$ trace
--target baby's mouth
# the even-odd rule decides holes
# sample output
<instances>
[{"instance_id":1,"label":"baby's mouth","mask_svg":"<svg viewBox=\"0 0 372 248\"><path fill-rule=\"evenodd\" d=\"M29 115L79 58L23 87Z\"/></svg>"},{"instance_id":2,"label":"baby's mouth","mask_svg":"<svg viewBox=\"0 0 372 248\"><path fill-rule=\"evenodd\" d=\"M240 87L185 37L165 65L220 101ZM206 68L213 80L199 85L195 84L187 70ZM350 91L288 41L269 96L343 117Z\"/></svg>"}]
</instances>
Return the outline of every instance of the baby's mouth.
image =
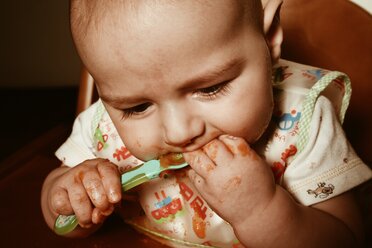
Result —
<instances>
[{"instance_id":1,"label":"baby's mouth","mask_svg":"<svg viewBox=\"0 0 372 248\"><path fill-rule=\"evenodd\" d=\"M209 143L213 140L217 138L224 133L220 132L213 132L213 133L207 136L200 137L196 139L184 146L174 147L165 147L161 149L159 149L162 153L159 157L169 154L179 154L197 151Z\"/></svg>"},{"instance_id":2,"label":"baby's mouth","mask_svg":"<svg viewBox=\"0 0 372 248\"><path fill-rule=\"evenodd\" d=\"M162 155L159 157L160 163L161 166L165 168L169 166L170 165L178 165L186 162L185 161L185 160L182 154L183 153L167 153L169 154Z\"/></svg>"}]
</instances>

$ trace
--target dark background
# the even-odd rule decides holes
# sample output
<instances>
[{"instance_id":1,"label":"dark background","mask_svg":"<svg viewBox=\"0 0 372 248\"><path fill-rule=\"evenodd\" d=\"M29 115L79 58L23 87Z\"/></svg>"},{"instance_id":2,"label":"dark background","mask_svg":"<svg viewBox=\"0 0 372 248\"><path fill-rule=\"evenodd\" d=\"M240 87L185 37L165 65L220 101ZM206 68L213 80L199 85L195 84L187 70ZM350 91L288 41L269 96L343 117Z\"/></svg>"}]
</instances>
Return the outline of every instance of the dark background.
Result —
<instances>
[{"instance_id":1,"label":"dark background","mask_svg":"<svg viewBox=\"0 0 372 248\"><path fill-rule=\"evenodd\" d=\"M28 144L50 129L63 123L72 123L74 117L78 87L67 86L65 87L51 87L23 88L19 89L9 88L0 88L0 111L1 115L0 128L0 162L22 147Z\"/></svg>"},{"instance_id":2,"label":"dark background","mask_svg":"<svg viewBox=\"0 0 372 248\"><path fill-rule=\"evenodd\" d=\"M40 0L36 1L20 0L4 1L0 10L0 28L1 32L0 45L0 155L0 162L14 152L26 145L46 131L63 122L72 122L75 110L80 68L80 62L72 42L69 27L69 1L56 1Z\"/></svg>"}]
</instances>

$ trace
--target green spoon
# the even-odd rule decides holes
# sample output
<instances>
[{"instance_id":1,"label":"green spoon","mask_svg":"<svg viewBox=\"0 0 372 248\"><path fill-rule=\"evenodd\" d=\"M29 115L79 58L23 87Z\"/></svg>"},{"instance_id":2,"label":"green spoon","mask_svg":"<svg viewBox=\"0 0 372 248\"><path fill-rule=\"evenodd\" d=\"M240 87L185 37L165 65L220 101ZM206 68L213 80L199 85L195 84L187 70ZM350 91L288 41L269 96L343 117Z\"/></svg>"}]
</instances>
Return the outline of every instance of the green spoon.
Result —
<instances>
[{"instance_id":1,"label":"green spoon","mask_svg":"<svg viewBox=\"0 0 372 248\"><path fill-rule=\"evenodd\" d=\"M168 165L168 161L165 159L160 158L160 160L151 160L144 163L127 171L121 175L121 179L122 187L123 192L127 191L139 185L155 178L159 177L160 173L167 170L174 170L186 167L188 164L184 160L182 154L173 154L171 159L169 163L173 163ZM60 235L64 235L74 230L78 224L78 221L75 215L59 215L56 220L54 226L54 230L56 234Z\"/></svg>"}]
</instances>

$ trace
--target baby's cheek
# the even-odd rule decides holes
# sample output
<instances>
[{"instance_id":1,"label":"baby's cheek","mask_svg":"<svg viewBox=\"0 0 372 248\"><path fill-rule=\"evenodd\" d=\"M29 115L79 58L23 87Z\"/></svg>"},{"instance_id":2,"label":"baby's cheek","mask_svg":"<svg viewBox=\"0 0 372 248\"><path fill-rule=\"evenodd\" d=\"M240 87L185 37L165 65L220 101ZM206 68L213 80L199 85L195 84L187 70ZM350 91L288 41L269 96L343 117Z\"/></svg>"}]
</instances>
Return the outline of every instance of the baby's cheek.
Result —
<instances>
[{"instance_id":1,"label":"baby's cheek","mask_svg":"<svg viewBox=\"0 0 372 248\"><path fill-rule=\"evenodd\" d=\"M138 149L142 148L142 141L140 140L136 140L136 146Z\"/></svg>"},{"instance_id":2,"label":"baby's cheek","mask_svg":"<svg viewBox=\"0 0 372 248\"><path fill-rule=\"evenodd\" d=\"M146 139L142 139L141 137L132 137L133 138L127 137L123 140L123 142L130 153L132 155L138 159L145 161L156 158L162 152L159 152L159 148L155 145L154 145Z\"/></svg>"}]
</instances>

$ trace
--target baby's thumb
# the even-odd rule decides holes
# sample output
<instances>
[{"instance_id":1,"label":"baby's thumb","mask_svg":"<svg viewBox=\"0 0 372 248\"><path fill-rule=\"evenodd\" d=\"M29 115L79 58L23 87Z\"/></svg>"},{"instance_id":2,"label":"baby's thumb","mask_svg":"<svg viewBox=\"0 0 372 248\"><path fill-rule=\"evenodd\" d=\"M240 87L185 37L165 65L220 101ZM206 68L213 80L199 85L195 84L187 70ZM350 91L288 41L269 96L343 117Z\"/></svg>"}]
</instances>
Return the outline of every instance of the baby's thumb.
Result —
<instances>
[{"instance_id":1,"label":"baby's thumb","mask_svg":"<svg viewBox=\"0 0 372 248\"><path fill-rule=\"evenodd\" d=\"M98 224L103 223L106 218L111 214L112 214L113 210L114 210L114 206L112 205L110 205L110 207L103 211L101 209L95 208L93 209L92 216L92 221L94 224Z\"/></svg>"}]
</instances>

